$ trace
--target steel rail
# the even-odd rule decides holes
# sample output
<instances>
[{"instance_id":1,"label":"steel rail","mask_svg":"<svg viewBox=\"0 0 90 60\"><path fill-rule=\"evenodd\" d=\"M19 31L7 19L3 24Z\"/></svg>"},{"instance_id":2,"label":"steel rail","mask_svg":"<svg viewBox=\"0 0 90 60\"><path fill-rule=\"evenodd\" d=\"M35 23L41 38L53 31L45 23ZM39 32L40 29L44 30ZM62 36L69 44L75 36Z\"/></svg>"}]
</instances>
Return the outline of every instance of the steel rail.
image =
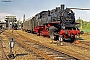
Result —
<instances>
[{"instance_id":1,"label":"steel rail","mask_svg":"<svg viewBox=\"0 0 90 60\"><path fill-rule=\"evenodd\" d=\"M85 60L90 59L90 58L89 54L88 56L86 56L80 52L77 52L73 50L63 47L60 49L57 48L44 43L43 44L38 41L36 41L36 43L41 44L50 48L52 48L59 51L62 51L63 53L70 54L70 56L72 56L82 60ZM23 32L22 36L25 38L26 37L28 41L32 41L33 43L35 40L36 39L31 39L30 37L26 36L25 35ZM72 50L73 53L71 53ZM39 39L40 41L40 38ZM34 41L33 41L33 40L34 40Z\"/></svg>"},{"instance_id":2,"label":"steel rail","mask_svg":"<svg viewBox=\"0 0 90 60\"><path fill-rule=\"evenodd\" d=\"M27 44L26 44L19 40L22 38L16 38L18 37L13 35L13 38L15 38L15 41L20 44L26 48L30 49L31 50L42 57L46 60L57 60L57 59L50 56L49 56L43 52L40 51L34 48L33 48ZM8 34L7 34L10 38L12 35Z\"/></svg>"},{"instance_id":3,"label":"steel rail","mask_svg":"<svg viewBox=\"0 0 90 60\"><path fill-rule=\"evenodd\" d=\"M2 59L5 60L9 60L6 55L3 48L2 41L2 37L0 35L1 40L0 38L0 49L2 52Z\"/></svg>"},{"instance_id":4,"label":"steel rail","mask_svg":"<svg viewBox=\"0 0 90 60\"><path fill-rule=\"evenodd\" d=\"M26 48L28 48L28 49L33 51L37 54L44 58L46 60L57 60L59 58L55 58L55 57L54 55L53 57L48 55L48 54L45 53L47 52L43 52L37 49L31 47L30 45L23 43L21 39L22 37L23 40L24 38L24 42L27 41L27 38L21 35L21 36L21 38L17 38L18 37L20 37L20 35L15 34L18 36L12 36L16 39L17 39L16 42L17 42ZM38 42L31 40L32 41L28 41L31 42L39 44ZM71 56L67 55L67 56L72 57L70 58L75 60L77 59ZM41 43L40 45L42 45ZM56 49L55 51L57 51ZM65 53L64 55L66 55ZM8 35L9 37L9 34ZM10 36L11 38L11 35ZM43 44L43 46L44 46L44 45ZM61 53L61 52L60 51L60 53ZM57 57L57 54L56 56Z\"/></svg>"}]
</instances>

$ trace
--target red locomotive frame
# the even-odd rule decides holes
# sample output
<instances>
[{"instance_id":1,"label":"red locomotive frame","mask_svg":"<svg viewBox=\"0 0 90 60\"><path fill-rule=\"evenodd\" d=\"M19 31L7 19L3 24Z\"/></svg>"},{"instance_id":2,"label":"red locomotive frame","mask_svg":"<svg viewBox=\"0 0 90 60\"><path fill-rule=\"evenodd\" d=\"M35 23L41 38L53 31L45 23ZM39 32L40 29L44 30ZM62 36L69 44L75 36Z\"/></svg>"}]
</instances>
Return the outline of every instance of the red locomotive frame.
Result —
<instances>
[{"instance_id":1,"label":"red locomotive frame","mask_svg":"<svg viewBox=\"0 0 90 60\"><path fill-rule=\"evenodd\" d=\"M65 40L65 39L71 37L69 38L74 39L71 41L75 41L75 36L79 35L80 37L80 30L78 29L76 30L61 30L57 33L60 33L57 35L59 40L62 41ZM48 31L49 33L48 28L48 27L53 26L57 24L61 24L58 22L53 22L51 23L47 23L42 26L35 26L33 29L33 30L37 35L42 36L50 37ZM60 40L61 38L62 37L63 37L62 40ZM75 23L78 24L80 23Z\"/></svg>"}]
</instances>

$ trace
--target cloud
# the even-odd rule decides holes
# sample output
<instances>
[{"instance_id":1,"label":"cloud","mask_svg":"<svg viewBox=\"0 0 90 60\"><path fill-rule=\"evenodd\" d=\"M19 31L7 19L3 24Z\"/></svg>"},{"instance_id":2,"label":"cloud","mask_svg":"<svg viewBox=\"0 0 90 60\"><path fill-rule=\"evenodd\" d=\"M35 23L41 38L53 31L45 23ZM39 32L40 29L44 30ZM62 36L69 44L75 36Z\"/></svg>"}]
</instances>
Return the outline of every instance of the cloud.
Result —
<instances>
[{"instance_id":1,"label":"cloud","mask_svg":"<svg viewBox=\"0 0 90 60\"><path fill-rule=\"evenodd\" d=\"M88 10L87 13L88 14L90 15L90 10Z\"/></svg>"},{"instance_id":2,"label":"cloud","mask_svg":"<svg viewBox=\"0 0 90 60\"><path fill-rule=\"evenodd\" d=\"M83 11L79 10L81 11L78 10L73 12L75 12L75 15L76 19L79 19L79 17L85 21L90 21L90 17L89 19L90 15L90 11L89 10L87 11Z\"/></svg>"},{"instance_id":3,"label":"cloud","mask_svg":"<svg viewBox=\"0 0 90 60\"><path fill-rule=\"evenodd\" d=\"M7 13L0 12L0 21L4 21L5 20L5 16L11 16L13 14Z\"/></svg>"}]
</instances>

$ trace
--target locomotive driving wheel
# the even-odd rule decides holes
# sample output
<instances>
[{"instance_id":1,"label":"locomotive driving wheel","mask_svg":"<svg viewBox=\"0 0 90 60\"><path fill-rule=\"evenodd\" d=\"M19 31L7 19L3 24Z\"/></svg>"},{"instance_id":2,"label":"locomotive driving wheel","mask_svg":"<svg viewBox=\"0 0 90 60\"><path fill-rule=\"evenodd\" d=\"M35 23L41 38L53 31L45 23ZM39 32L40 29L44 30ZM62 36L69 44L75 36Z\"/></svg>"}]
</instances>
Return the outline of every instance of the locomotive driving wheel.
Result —
<instances>
[{"instance_id":1,"label":"locomotive driving wheel","mask_svg":"<svg viewBox=\"0 0 90 60\"><path fill-rule=\"evenodd\" d=\"M37 36L40 36L40 30L38 30Z\"/></svg>"},{"instance_id":2,"label":"locomotive driving wheel","mask_svg":"<svg viewBox=\"0 0 90 60\"><path fill-rule=\"evenodd\" d=\"M75 39L75 35L73 34L72 33L70 37L71 41L69 42L73 43Z\"/></svg>"},{"instance_id":3,"label":"locomotive driving wheel","mask_svg":"<svg viewBox=\"0 0 90 60\"><path fill-rule=\"evenodd\" d=\"M50 38L54 40L55 38L53 31L51 35L50 33Z\"/></svg>"},{"instance_id":4,"label":"locomotive driving wheel","mask_svg":"<svg viewBox=\"0 0 90 60\"><path fill-rule=\"evenodd\" d=\"M50 26L49 29L49 37L54 40L56 39L56 36L54 35L55 31L54 33L55 30L55 27L54 26Z\"/></svg>"},{"instance_id":5,"label":"locomotive driving wheel","mask_svg":"<svg viewBox=\"0 0 90 60\"><path fill-rule=\"evenodd\" d=\"M75 39L76 38L71 38L71 41L69 42L73 43Z\"/></svg>"}]
</instances>

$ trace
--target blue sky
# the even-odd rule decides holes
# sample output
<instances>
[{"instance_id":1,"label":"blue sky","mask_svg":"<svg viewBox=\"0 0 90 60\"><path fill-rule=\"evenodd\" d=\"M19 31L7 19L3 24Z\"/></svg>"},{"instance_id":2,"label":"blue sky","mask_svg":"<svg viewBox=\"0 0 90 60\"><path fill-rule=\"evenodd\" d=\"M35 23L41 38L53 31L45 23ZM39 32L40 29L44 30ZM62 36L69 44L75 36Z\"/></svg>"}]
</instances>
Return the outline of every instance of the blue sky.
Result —
<instances>
[{"instance_id":1,"label":"blue sky","mask_svg":"<svg viewBox=\"0 0 90 60\"><path fill-rule=\"evenodd\" d=\"M70 7L85 8L90 8L90 0L9 0L12 2L2 2L2 0L0 0L0 19L2 19L7 15L16 15L18 19L19 18L22 20L24 13L26 15L26 19L27 18L34 16L37 12L38 13L43 10L50 10L60 6L61 4L65 4L65 7ZM90 21L90 11L75 10L73 10L75 13L76 19L79 17L81 17L83 20Z\"/></svg>"}]
</instances>

